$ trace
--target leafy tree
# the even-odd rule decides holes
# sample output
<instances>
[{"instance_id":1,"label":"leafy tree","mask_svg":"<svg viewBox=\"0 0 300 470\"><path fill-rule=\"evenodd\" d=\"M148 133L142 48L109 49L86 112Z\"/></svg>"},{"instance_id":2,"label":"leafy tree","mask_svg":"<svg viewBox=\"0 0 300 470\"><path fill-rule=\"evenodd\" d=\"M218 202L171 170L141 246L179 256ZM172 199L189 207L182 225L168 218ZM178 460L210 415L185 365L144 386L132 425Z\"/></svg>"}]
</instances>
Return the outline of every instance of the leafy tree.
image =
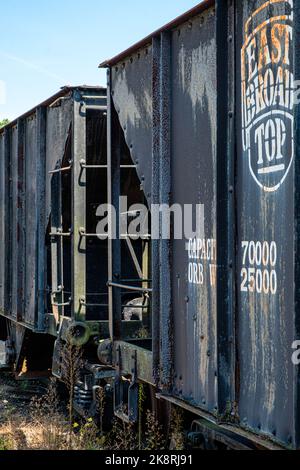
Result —
<instances>
[{"instance_id":1,"label":"leafy tree","mask_svg":"<svg viewBox=\"0 0 300 470\"><path fill-rule=\"evenodd\" d=\"M8 123L9 125L9 120L8 119L4 119L0 121L0 128L1 128L7 125Z\"/></svg>"}]
</instances>

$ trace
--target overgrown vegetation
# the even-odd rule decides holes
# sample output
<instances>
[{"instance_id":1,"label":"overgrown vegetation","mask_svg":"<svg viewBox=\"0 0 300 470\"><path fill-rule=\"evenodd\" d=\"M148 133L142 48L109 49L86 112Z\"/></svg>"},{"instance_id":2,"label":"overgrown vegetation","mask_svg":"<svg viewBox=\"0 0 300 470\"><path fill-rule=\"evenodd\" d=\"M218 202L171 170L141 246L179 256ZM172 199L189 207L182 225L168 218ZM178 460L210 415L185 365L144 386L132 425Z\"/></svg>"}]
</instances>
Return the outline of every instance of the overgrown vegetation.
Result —
<instances>
[{"instance_id":1,"label":"overgrown vegetation","mask_svg":"<svg viewBox=\"0 0 300 470\"><path fill-rule=\"evenodd\" d=\"M7 119L2 119L4 120L0 120L0 128L1 128L7 125L7 123L8 125L10 121Z\"/></svg>"},{"instance_id":2,"label":"overgrown vegetation","mask_svg":"<svg viewBox=\"0 0 300 470\"><path fill-rule=\"evenodd\" d=\"M81 419L75 415L73 404L75 386L80 377L79 371L82 367L83 362L81 349L68 343L61 349L63 380L66 386L68 399L62 398L58 391L58 379L51 379L47 390L31 399L30 403L22 407L3 399L2 392L0 402L6 401L5 409L0 410L0 451L13 450L114 450L130 451L135 450L162 450L166 449L181 450L185 448L183 412L173 406L170 426L166 433L163 429L155 412L151 411L147 408L147 398L145 392L144 385L139 385L139 398L138 403L139 419L137 424L127 423L116 418L113 420L111 432L105 432L104 418L106 401L106 385L99 386L95 392L97 401L97 408L98 416L96 421L90 416ZM32 389L31 382L24 382L15 386L19 394L26 393L28 397ZM12 387L11 381L8 386Z\"/></svg>"}]
</instances>

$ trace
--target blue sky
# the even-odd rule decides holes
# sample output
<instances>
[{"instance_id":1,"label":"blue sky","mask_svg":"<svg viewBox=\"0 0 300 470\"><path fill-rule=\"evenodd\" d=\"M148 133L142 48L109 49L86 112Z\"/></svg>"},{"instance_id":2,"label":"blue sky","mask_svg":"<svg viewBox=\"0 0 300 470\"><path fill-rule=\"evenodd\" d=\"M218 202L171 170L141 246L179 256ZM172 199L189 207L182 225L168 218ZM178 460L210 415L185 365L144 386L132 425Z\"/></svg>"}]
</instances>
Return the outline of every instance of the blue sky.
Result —
<instances>
[{"instance_id":1,"label":"blue sky","mask_svg":"<svg viewBox=\"0 0 300 470\"><path fill-rule=\"evenodd\" d=\"M55 93L60 87L67 84L72 85L84 84L93 85L105 85L105 72L96 68L100 62L117 54L182 13L196 5L200 0L154 0L148 1L134 0L10 0L2 2L1 9L0 74L0 119L5 118L13 119Z\"/></svg>"}]
</instances>

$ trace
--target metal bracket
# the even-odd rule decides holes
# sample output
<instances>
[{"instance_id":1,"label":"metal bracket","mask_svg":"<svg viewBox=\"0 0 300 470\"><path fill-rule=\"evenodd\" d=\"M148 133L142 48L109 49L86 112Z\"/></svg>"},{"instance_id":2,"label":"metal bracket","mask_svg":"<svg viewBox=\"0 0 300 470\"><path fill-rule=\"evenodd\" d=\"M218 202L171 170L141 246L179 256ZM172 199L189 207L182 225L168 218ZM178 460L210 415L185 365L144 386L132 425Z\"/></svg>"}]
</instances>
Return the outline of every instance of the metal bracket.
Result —
<instances>
[{"instance_id":1,"label":"metal bracket","mask_svg":"<svg viewBox=\"0 0 300 470\"><path fill-rule=\"evenodd\" d=\"M98 238L98 234L97 233L91 234L86 233L85 228L81 227L79 229L79 234L81 238Z\"/></svg>"},{"instance_id":2,"label":"metal bracket","mask_svg":"<svg viewBox=\"0 0 300 470\"><path fill-rule=\"evenodd\" d=\"M72 233L72 229L69 229L69 232L64 233L62 228L60 228L56 230L58 231L56 232L52 232L50 233L50 237L71 237Z\"/></svg>"},{"instance_id":3,"label":"metal bracket","mask_svg":"<svg viewBox=\"0 0 300 470\"><path fill-rule=\"evenodd\" d=\"M152 289L143 288L139 287L131 286L128 285L115 283L110 281L107 284L108 287L113 287L115 288L122 289L135 292L141 292L145 294L147 294L152 293Z\"/></svg>"},{"instance_id":4,"label":"metal bracket","mask_svg":"<svg viewBox=\"0 0 300 470\"><path fill-rule=\"evenodd\" d=\"M105 308L108 307L108 304L99 304L95 303L91 304L92 303L87 303L85 298L83 297L82 296L79 300L81 306L88 307L101 307Z\"/></svg>"},{"instance_id":5,"label":"metal bracket","mask_svg":"<svg viewBox=\"0 0 300 470\"><path fill-rule=\"evenodd\" d=\"M85 101L81 101L80 106L81 104L81 108L83 108L85 110L95 110L100 111L107 112L107 106L105 105L95 105L97 104L90 105L86 104L86 102ZM90 99L89 97L88 99Z\"/></svg>"},{"instance_id":6,"label":"metal bracket","mask_svg":"<svg viewBox=\"0 0 300 470\"><path fill-rule=\"evenodd\" d=\"M63 293L63 291L59 291L51 294L51 303L53 307L63 307L70 306L72 303L72 298L70 297L68 302L57 303L55 300L56 299L56 295L60 293Z\"/></svg>"},{"instance_id":7,"label":"metal bracket","mask_svg":"<svg viewBox=\"0 0 300 470\"><path fill-rule=\"evenodd\" d=\"M70 161L69 164L69 166L65 167L56 168L53 170L49 171L49 175L54 174L70 171L72 168L72 161Z\"/></svg>"},{"instance_id":8,"label":"metal bracket","mask_svg":"<svg viewBox=\"0 0 300 470\"><path fill-rule=\"evenodd\" d=\"M132 357L133 365L131 372L131 378L122 376L122 358L121 347L119 347L117 351L118 356L116 377L114 383L114 415L126 423L136 423L138 420L138 407L139 385L137 381L137 353L135 350ZM126 401L123 399L127 397Z\"/></svg>"},{"instance_id":9,"label":"metal bracket","mask_svg":"<svg viewBox=\"0 0 300 470\"><path fill-rule=\"evenodd\" d=\"M87 165L86 161L83 159L80 160L80 165L82 169L107 169L107 165Z\"/></svg>"}]
</instances>

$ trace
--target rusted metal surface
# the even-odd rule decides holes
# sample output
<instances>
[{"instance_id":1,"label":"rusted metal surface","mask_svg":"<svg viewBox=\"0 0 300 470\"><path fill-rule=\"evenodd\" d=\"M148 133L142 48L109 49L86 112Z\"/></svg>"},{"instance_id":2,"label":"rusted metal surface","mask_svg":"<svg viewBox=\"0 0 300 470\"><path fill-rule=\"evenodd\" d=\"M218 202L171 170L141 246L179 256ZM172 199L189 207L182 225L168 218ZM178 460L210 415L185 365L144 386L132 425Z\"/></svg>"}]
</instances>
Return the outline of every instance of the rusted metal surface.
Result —
<instances>
[{"instance_id":1,"label":"rusted metal surface","mask_svg":"<svg viewBox=\"0 0 300 470\"><path fill-rule=\"evenodd\" d=\"M125 376L126 374L131 375L134 364L134 358L136 354L137 375L139 379L149 384L155 385L155 382L153 377L152 360L152 352L136 344L127 343L122 341L115 341L113 348L113 354L114 362L117 362L118 358L118 355L121 355L122 367L122 372Z\"/></svg>"},{"instance_id":2,"label":"rusted metal surface","mask_svg":"<svg viewBox=\"0 0 300 470\"><path fill-rule=\"evenodd\" d=\"M115 108L128 145L133 163L136 164L138 175L144 192L149 202L151 195L151 174L152 170L151 159L152 137L151 131L152 117L152 83L151 79L152 73L152 48L149 46L132 57L125 63L121 63L111 69L111 91Z\"/></svg>"},{"instance_id":3,"label":"rusted metal surface","mask_svg":"<svg viewBox=\"0 0 300 470\"><path fill-rule=\"evenodd\" d=\"M142 49L132 51L132 55L111 67L112 81L112 97L126 141L134 160L138 160L138 172L147 201L164 204L205 204L205 226L201 238L210 241L212 247L216 248L216 57L215 16L213 8L201 9L202 15L188 16L190 21L173 23L171 29L177 25L177 30L167 32L167 27L153 38L153 43ZM196 264L197 260L190 260L185 239L171 243L161 239L158 243L154 240L152 247L155 270L159 265L159 273L153 273L153 338L154 376L159 376L160 385L172 390L175 395L212 412L218 410L217 351L217 336L215 256L204 262L205 280L203 284L198 283L199 279L189 279L190 264ZM160 356L158 361L158 347L160 343Z\"/></svg>"},{"instance_id":4,"label":"rusted metal surface","mask_svg":"<svg viewBox=\"0 0 300 470\"><path fill-rule=\"evenodd\" d=\"M37 228L40 215L38 201L40 195L37 191L37 183L39 176L37 173L37 162L39 158L37 146L37 117L35 113L32 117L27 118L26 123L26 142L24 151L25 163L25 176L24 181L25 203L25 215L23 227L25 238L25 250L23 258L25 276L24 277L24 310L22 318L23 322L34 327L35 325L37 305L36 301L38 276L37 267Z\"/></svg>"},{"instance_id":5,"label":"rusted metal surface","mask_svg":"<svg viewBox=\"0 0 300 470\"><path fill-rule=\"evenodd\" d=\"M183 24L180 28L180 35L177 30L173 33L172 108L172 203L185 204L204 204L204 225L197 237L196 243L201 240L203 248L198 257L197 253L189 253L186 246L188 239L176 240L173 244L172 270L175 360L174 395L212 412L218 408L217 385L217 315L215 266L216 262L213 248L210 256L202 256L206 251L204 247L209 239L212 249L216 244L216 49L214 10L209 9L200 16L194 18L192 23Z\"/></svg>"},{"instance_id":6,"label":"rusted metal surface","mask_svg":"<svg viewBox=\"0 0 300 470\"><path fill-rule=\"evenodd\" d=\"M0 312L4 312L5 292L5 262L4 264L5 256L5 240L6 224L5 189L5 179L6 175L5 164L5 134L1 134L0 137L0 241L1 239L0 248L0 258L2 261L0 264Z\"/></svg>"},{"instance_id":7,"label":"rusted metal surface","mask_svg":"<svg viewBox=\"0 0 300 470\"><path fill-rule=\"evenodd\" d=\"M53 280L49 271L50 257L46 257L46 244L50 222L53 199L64 199L64 209L66 213L67 202L71 197L71 188L65 188L65 194L51 194L51 183L53 176L48 173L59 165L64 164L64 158L71 158L70 135L71 123L75 121L73 154L76 162L74 169L74 210L69 209L67 215L71 229L73 217L77 225L77 231L74 240L74 256L85 260L85 252L79 232L80 227L85 226L84 218L86 211L85 199L77 192L85 190L80 163L85 147L92 144L84 139L86 113L95 113L95 109L103 112L103 106L98 107L98 95L103 97L102 104L106 101L106 89L98 87L66 87L58 93L0 131L0 153L3 170L0 189L1 210L4 217L1 227L1 246L5 260L1 273L0 283L1 287L1 314L26 328L39 332L47 332L46 312L48 314L49 289ZM73 291L79 302L81 297L85 296L85 285L79 278L79 274L85 276L85 261L80 268L75 263ZM76 315L82 314L83 304L79 305ZM55 276L61 285L68 280ZM65 272L69 278L71 265ZM63 268L64 254L60 260ZM93 106L93 110L89 112L89 105ZM73 99L77 92L77 101ZM83 123L79 122L77 118L82 119ZM50 253L50 242L47 251Z\"/></svg>"},{"instance_id":8,"label":"rusted metal surface","mask_svg":"<svg viewBox=\"0 0 300 470\"><path fill-rule=\"evenodd\" d=\"M235 371L236 367L235 360L235 320L234 316L235 300L235 193L234 188L235 170L235 119L233 111L235 107L235 14L233 1L217 0L216 5L216 30L217 52L217 196L217 262L218 266L217 275L217 303L218 307L217 322L218 368L218 411L220 415L225 415L234 410L235 396ZM217 46L222 43L222 47Z\"/></svg>"},{"instance_id":9,"label":"rusted metal surface","mask_svg":"<svg viewBox=\"0 0 300 470\"><path fill-rule=\"evenodd\" d=\"M4 132L7 129L14 127L17 123L18 119L23 119L35 113L37 108L42 107L47 107L51 108L61 104L61 100L74 90L81 89L82 91L87 90L104 91L106 87L98 87L90 86L83 85L85 86L72 86L74 87L66 86L62 87L60 91L43 101L30 110L26 112L20 116L16 119L12 121L4 127L0 129L0 134Z\"/></svg>"},{"instance_id":10,"label":"rusted metal surface","mask_svg":"<svg viewBox=\"0 0 300 470\"><path fill-rule=\"evenodd\" d=\"M238 409L242 425L269 436L288 445L297 445L294 424L300 418L295 415L295 391L299 385L295 380L296 369L291 360L291 346L295 338L294 273L294 193L295 189L293 141L293 96L292 92L294 68L293 41L293 1L249 1L237 2L237 54L236 58L237 134L237 290L238 357L239 367Z\"/></svg>"},{"instance_id":11,"label":"rusted metal surface","mask_svg":"<svg viewBox=\"0 0 300 470\"><path fill-rule=\"evenodd\" d=\"M182 15L181 15L158 30L154 32L145 38L126 50L120 54L109 60L107 60L100 64L100 67L104 67L113 66L117 64L138 50L143 48L147 45L152 43L152 38L159 37L162 32L171 30L182 24L189 19L199 14L208 8L214 5L214 0L203 0L203 1Z\"/></svg>"},{"instance_id":12,"label":"rusted metal surface","mask_svg":"<svg viewBox=\"0 0 300 470\"><path fill-rule=\"evenodd\" d=\"M202 252L187 252L184 240L175 241L171 247L171 265L163 264L172 277L172 308L170 318L173 336L168 334L164 320L165 284L162 278L162 240L152 242L153 311L153 376L163 386L167 374L172 384L172 395L194 408L238 421L241 427L288 446L299 447L299 427L295 416L298 409L297 372L291 360L292 342L299 337L298 298L294 285L299 276L298 262L294 259L295 239L294 214L298 234L299 216L295 202L295 182L294 121L298 134L298 111L293 110L292 97L293 75L299 62L299 39L292 36L293 16L299 19L299 7L291 0L266 1L260 0L238 2L217 2L217 17L211 2L204 2L193 12L163 28L102 66L109 66L112 74L112 97L128 147L143 169L138 171L146 197L153 203L163 202L160 180L171 181L171 203L204 205L204 224L196 242L202 246ZM171 50L172 64L170 77L163 76L161 43L162 33L171 35ZM171 88L171 133L163 126L166 113L160 106L162 97L166 98ZM163 158L162 144L166 143L171 136L170 174L161 175ZM148 183L150 168L144 162L151 157L152 173ZM169 340L175 352L168 357ZM149 158L150 141L153 152ZM271 100L270 96L277 93L277 98Z\"/></svg>"},{"instance_id":13,"label":"rusted metal surface","mask_svg":"<svg viewBox=\"0 0 300 470\"><path fill-rule=\"evenodd\" d=\"M295 265L294 269L295 277L295 289L294 293L295 305L295 332L296 338L300 338L300 317L299 313L300 309L300 230L300 191L294 190L294 196L295 236ZM300 80L300 6L298 1L294 6L294 42L293 46L294 52L294 67L295 73L294 80ZM300 155L300 107L298 103L294 111L294 140L294 149L295 155ZM296 400L295 414L299 417L300 397L300 387L298 386L295 394ZM295 181L299 181L300 175L300 159L296 157L295 164ZM298 449L300 446L300 426L298 422L296 425L296 436L295 441ZM300 382L300 369L299 366L295 374L298 385Z\"/></svg>"}]
</instances>

